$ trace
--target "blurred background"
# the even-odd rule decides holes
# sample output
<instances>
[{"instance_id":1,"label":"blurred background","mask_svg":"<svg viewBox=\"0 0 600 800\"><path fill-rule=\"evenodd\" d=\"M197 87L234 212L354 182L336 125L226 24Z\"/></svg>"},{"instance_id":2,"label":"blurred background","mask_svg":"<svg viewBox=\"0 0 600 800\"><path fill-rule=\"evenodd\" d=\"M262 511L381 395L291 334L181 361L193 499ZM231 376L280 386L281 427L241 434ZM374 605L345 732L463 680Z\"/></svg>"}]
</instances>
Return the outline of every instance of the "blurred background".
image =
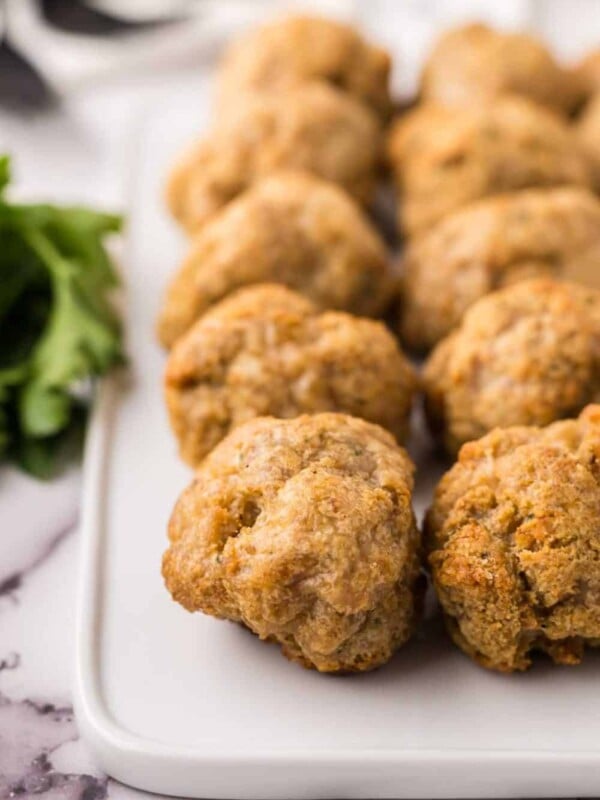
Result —
<instances>
[{"instance_id":1,"label":"blurred background","mask_svg":"<svg viewBox=\"0 0 600 800\"><path fill-rule=\"evenodd\" d=\"M600 39L600 0L318 0L299 2L280 0L2 0L0 19L0 149L11 152L15 158L17 183L23 191L47 194L50 188L55 199L92 202L107 206L123 203L124 158L126 140L149 104L156 105L170 90L194 79L213 62L226 41L238 31L265 18L295 8L356 21L394 55L393 88L398 97L409 97L415 88L421 58L438 31L449 24L478 19L506 28L532 30L544 37L564 60L575 60Z\"/></svg>"},{"instance_id":2,"label":"blurred background","mask_svg":"<svg viewBox=\"0 0 600 800\"><path fill-rule=\"evenodd\" d=\"M379 39L400 57L394 85L398 92L410 92L413 87L420 56L440 26L472 19L486 20L504 27L534 30L546 38L562 58L574 58L597 42L600 13L599 0L316 0L296 3L283 0L3 0L0 27L2 50L0 65L1 103L40 105L53 92L60 94L83 90L101 81L114 80L126 74L178 68L211 58L225 39L236 31L265 17L294 7L357 21L373 36Z\"/></svg>"}]
</instances>

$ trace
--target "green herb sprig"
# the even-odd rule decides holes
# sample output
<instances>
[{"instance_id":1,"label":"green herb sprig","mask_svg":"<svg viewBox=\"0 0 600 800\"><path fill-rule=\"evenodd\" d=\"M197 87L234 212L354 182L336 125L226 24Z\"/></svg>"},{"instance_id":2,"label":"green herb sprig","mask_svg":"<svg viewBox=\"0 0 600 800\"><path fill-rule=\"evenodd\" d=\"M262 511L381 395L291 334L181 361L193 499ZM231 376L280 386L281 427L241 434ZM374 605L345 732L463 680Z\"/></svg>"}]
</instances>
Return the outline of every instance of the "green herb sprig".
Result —
<instances>
[{"instance_id":1,"label":"green herb sprig","mask_svg":"<svg viewBox=\"0 0 600 800\"><path fill-rule=\"evenodd\" d=\"M111 302L111 296L119 280L105 245L106 237L121 230L121 217L84 208L11 203L5 196L10 179L10 159L0 155L0 458L15 460L25 471L42 478L51 477L57 469L64 446L82 421L81 383L105 373L114 365L123 361L122 342L118 317Z\"/></svg>"}]
</instances>

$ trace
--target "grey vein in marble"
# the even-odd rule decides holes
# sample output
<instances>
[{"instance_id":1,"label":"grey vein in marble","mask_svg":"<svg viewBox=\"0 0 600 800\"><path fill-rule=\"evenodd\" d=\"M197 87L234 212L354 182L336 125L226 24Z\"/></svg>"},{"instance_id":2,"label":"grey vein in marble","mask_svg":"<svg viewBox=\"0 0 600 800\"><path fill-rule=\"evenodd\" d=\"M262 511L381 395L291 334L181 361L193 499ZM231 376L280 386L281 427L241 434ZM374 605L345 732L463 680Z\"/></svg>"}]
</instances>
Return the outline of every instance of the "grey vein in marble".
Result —
<instances>
[{"instance_id":1,"label":"grey vein in marble","mask_svg":"<svg viewBox=\"0 0 600 800\"><path fill-rule=\"evenodd\" d=\"M48 703L39 704L29 700L15 702L0 694L0 798L28 798L33 796L66 800L101 800L107 796L107 779L85 774L70 774L54 770L51 759L52 753L64 744L77 738L72 709L68 706L60 708Z\"/></svg>"}]
</instances>

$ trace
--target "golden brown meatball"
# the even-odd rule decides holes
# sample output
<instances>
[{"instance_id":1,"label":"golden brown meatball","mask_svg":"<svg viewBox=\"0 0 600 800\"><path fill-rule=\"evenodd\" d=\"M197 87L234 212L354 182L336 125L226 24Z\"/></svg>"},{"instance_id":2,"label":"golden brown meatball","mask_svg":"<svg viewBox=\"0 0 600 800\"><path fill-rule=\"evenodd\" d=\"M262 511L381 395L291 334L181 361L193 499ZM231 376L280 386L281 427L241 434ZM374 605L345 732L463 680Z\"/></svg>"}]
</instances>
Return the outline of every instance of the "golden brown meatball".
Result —
<instances>
[{"instance_id":1,"label":"golden brown meatball","mask_svg":"<svg viewBox=\"0 0 600 800\"><path fill-rule=\"evenodd\" d=\"M414 350L428 350L453 329L473 302L493 290L525 278L544 275L579 282L600 289L600 201L584 188L559 188L524 191L488 198L450 214L421 236L411 242L403 259L404 275L400 308L400 327L403 339Z\"/></svg>"},{"instance_id":2,"label":"golden brown meatball","mask_svg":"<svg viewBox=\"0 0 600 800\"><path fill-rule=\"evenodd\" d=\"M579 86L574 76L559 66L544 44L528 34L496 31L483 24L474 23L446 32L438 41L424 67L421 83L421 95L424 100L454 107L476 107L502 94L511 93L523 95L560 113L569 113L579 100Z\"/></svg>"},{"instance_id":3,"label":"golden brown meatball","mask_svg":"<svg viewBox=\"0 0 600 800\"><path fill-rule=\"evenodd\" d=\"M577 123L575 128L580 144L590 163L591 171L594 187L596 191L600 191L600 91L592 97L592 98L585 108Z\"/></svg>"},{"instance_id":4,"label":"golden brown meatball","mask_svg":"<svg viewBox=\"0 0 600 800\"><path fill-rule=\"evenodd\" d=\"M459 327L438 344L425 365L424 378L430 424L450 453L455 453L463 443L478 438L494 428L515 425L542 425L577 414L586 404L600 400L600 291L573 284L544 279L523 281L483 297L468 309Z\"/></svg>"},{"instance_id":5,"label":"golden brown meatball","mask_svg":"<svg viewBox=\"0 0 600 800\"><path fill-rule=\"evenodd\" d=\"M220 68L219 93L219 108L227 110L238 102L242 92L263 92L288 91L290 87L307 80L322 80L352 95L355 99L368 106L381 118L387 118L391 104L388 85L391 63L388 53L364 40L357 30L340 22L318 17L302 16L291 16L270 23L243 36L228 49Z\"/></svg>"},{"instance_id":6,"label":"golden brown meatball","mask_svg":"<svg viewBox=\"0 0 600 800\"><path fill-rule=\"evenodd\" d=\"M174 168L167 185L167 200L173 215L190 233L196 231L219 210L259 178L280 169L287 168L305 170L341 186L362 203L370 203L380 159L380 131L376 117L365 107L349 96L323 83L314 82L299 85L280 95L246 95L219 123L208 136L187 152Z\"/></svg>"},{"instance_id":7,"label":"golden brown meatball","mask_svg":"<svg viewBox=\"0 0 600 800\"><path fill-rule=\"evenodd\" d=\"M401 442L406 435L416 380L411 366L400 350L394 338L382 323L337 312L320 313L310 301L282 286L262 284L243 289L217 305L197 322L175 345L168 360L165 377L166 399L172 427L178 439L182 458L192 466L197 466L205 455L235 426L257 416L294 417L304 413L339 411L367 419L389 429Z\"/></svg>"},{"instance_id":8,"label":"golden brown meatball","mask_svg":"<svg viewBox=\"0 0 600 800\"><path fill-rule=\"evenodd\" d=\"M230 204L197 235L183 264L170 283L158 323L159 338L166 347L170 346L213 304L237 288L257 282L279 282L299 291L324 308L335 308L373 317L383 312L388 304L393 287L388 267L385 245L373 227L349 196L337 187L307 174L297 173L281 173L262 180Z\"/></svg>"},{"instance_id":9,"label":"golden brown meatball","mask_svg":"<svg viewBox=\"0 0 600 800\"><path fill-rule=\"evenodd\" d=\"M280 643L287 658L324 672L369 670L384 664L413 633L420 603L419 580L419 537L411 506L413 466L404 450L380 427L346 415L326 413L287 420L260 417L237 428L210 453L198 470L194 481L177 501L169 526L170 545L163 558L163 573L168 590L185 608L244 623L262 639Z\"/></svg>"},{"instance_id":10,"label":"golden brown meatball","mask_svg":"<svg viewBox=\"0 0 600 800\"><path fill-rule=\"evenodd\" d=\"M459 460L440 482L426 524L426 541L433 580L451 635L457 645L483 666L507 672L529 668L533 651L544 651L558 664L576 664L581 660L585 645L600 646L600 405L587 407L578 419L558 422L546 428L528 427L501 428L461 448Z\"/></svg>"},{"instance_id":11,"label":"golden brown meatball","mask_svg":"<svg viewBox=\"0 0 600 800\"><path fill-rule=\"evenodd\" d=\"M494 194L535 186L589 185L588 165L574 132L554 114L522 97L506 96L485 105L471 109L449 109L434 105L421 107L401 118L393 127L389 143L389 154L400 199L399 224L410 234L421 232L450 212L481 198Z\"/></svg>"}]
</instances>

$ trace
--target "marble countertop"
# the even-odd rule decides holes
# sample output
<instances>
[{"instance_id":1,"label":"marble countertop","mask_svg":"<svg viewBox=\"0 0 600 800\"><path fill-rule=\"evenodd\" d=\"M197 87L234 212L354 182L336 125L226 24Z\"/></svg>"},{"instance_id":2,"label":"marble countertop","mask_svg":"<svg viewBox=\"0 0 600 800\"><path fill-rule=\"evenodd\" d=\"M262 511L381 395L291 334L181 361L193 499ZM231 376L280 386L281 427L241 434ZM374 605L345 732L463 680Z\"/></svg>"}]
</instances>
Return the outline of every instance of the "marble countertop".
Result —
<instances>
[{"instance_id":1,"label":"marble countertop","mask_svg":"<svg viewBox=\"0 0 600 800\"><path fill-rule=\"evenodd\" d=\"M75 576L77 571L79 469L73 468L56 483L50 485L38 484L8 469L1 471L0 490L3 494L0 515L0 798L41 796L58 800L100 800L105 797L123 798L139 794L112 781L99 770L78 735L70 699Z\"/></svg>"},{"instance_id":2,"label":"marble countertop","mask_svg":"<svg viewBox=\"0 0 600 800\"><path fill-rule=\"evenodd\" d=\"M72 648L74 589L77 555L78 471L73 469L51 488L39 486L12 472L4 471L0 482L2 493L11 492L11 505L3 504L0 519L1 540L0 549L0 797L41 795L54 798L82 798L97 800L108 796L109 780L94 764L78 736L70 700L70 655ZM121 797L120 787L112 786L111 797ZM123 787L123 797L131 792Z\"/></svg>"}]
</instances>

